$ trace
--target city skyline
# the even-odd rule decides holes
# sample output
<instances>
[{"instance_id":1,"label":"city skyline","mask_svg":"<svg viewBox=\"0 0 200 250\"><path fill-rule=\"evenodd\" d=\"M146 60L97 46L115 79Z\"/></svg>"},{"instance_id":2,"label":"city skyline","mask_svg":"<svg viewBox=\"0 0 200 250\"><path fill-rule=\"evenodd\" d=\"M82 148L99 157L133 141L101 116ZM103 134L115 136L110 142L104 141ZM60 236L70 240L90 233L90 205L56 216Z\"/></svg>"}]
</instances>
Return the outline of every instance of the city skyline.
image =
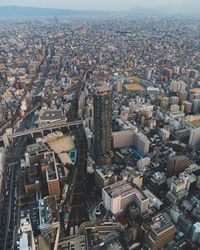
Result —
<instances>
[{"instance_id":1,"label":"city skyline","mask_svg":"<svg viewBox=\"0 0 200 250\"><path fill-rule=\"evenodd\" d=\"M78 0L40 0L0 0L0 181L0 250L75 250L112 249L116 250L137 249L165 250L172 249L200 249L200 43L200 5L197 0L110 0L106 1Z\"/></svg>"}]
</instances>

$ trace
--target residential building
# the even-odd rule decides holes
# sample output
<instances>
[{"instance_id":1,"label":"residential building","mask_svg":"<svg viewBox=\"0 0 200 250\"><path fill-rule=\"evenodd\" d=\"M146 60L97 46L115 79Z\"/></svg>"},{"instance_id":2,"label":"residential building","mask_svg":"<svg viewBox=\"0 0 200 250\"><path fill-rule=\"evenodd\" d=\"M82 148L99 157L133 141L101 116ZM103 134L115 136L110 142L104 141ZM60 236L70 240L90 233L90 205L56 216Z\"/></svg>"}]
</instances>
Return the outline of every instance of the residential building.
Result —
<instances>
[{"instance_id":1,"label":"residential building","mask_svg":"<svg viewBox=\"0 0 200 250\"><path fill-rule=\"evenodd\" d=\"M102 161L104 162L110 159L111 155L112 145L112 88L108 86L104 85L96 88L95 91L93 98L94 106L94 154L96 158L97 161Z\"/></svg>"}]
</instances>

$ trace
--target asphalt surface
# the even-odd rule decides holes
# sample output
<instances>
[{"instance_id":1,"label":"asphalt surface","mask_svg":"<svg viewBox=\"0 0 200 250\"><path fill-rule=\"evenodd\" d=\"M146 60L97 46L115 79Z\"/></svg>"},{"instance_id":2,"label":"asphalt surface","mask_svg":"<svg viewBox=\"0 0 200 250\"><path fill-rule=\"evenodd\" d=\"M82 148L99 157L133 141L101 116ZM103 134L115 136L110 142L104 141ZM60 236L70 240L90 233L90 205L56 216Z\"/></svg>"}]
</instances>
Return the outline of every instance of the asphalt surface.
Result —
<instances>
[{"instance_id":1,"label":"asphalt surface","mask_svg":"<svg viewBox=\"0 0 200 250\"><path fill-rule=\"evenodd\" d=\"M2 201L0 207L0 250L7 250L14 249L15 237L20 221L20 196L19 198L20 190L20 157L24 155L27 136L23 136L16 139L12 144L7 153L7 157L4 171L3 188L1 193L2 194ZM72 192L70 196L70 211L68 231L70 230L70 227L79 226L83 222L88 220L88 214L86 204L86 162L87 146L83 127L78 129L76 126L71 130L75 137L76 147L78 151L77 161L75 171L71 180L71 187ZM81 91L85 87L83 82L76 91L76 95L72 104L72 109L70 113L70 121L77 119L78 102ZM35 119L34 113L32 112L22 120L21 124L18 130L22 131L28 128L34 127ZM39 94L44 86L45 81L43 78L37 88L35 94ZM31 106L35 105L32 99ZM17 123L14 119L12 124ZM47 76L48 69L45 73Z\"/></svg>"},{"instance_id":2,"label":"asphalt surface","mask_svg":"<svg viewBox=\"0 0 200 250\"><path fill-rule=\"evenodd\" d=\"M2 194L1 198L2 200L0 210L0 250L7 250L14 249L14 240L17 228L18 228L20 220L20 211L19 207L20 207L19 201L20 179L20 173L21 169L20 164L20 157L24 154L27 137L23 136L18 138L13 142L11 146L7 151L7 157L5 162L4 171L4 176L2 186L1 194ZM35 118L34 113L32 113L22 120L19 130L23 131L28 127L33 127L35 122ZM43 78L40 83L36 89L35 94L38 94L42 90L44 86L45 81ZM13 120L12 126L14 126L16 120ZM34 104L32 99L31 105ZM47 74L47 71L44 73ZM32 83L30 87L31 89Z\"/></svg>"},{"instance_id":3,"label":"asphalt surface","mask_svg":"<svg viewBox=\"0 0 200 250\"><path fill-rule=\"evenodd\" d=\"M73 130L72 132L75 138L76 147L78 151L76 166L74 173L71 178L69 185L70 185L70 193L69 212L70 210L69 221L68 226L66 234L69 235L70 233L70 229L71 227L75 228L77 226L79 227L83 222L88 221L88 213L86 201L87 201L86 179L87 169L86 159L87 155L87 148L85 136L83 126L82 128Z\"/></svg>"},{"instance_id":4,"label":"asphalt surface","mask_svg":"<svg viewBox=\"0 0 200 250\"><path fill-rule=\"evenodd\" d=\"M24 146L26 139L25 137L20 137L22 138L17 139L17 146L13 153L13 147L8 155L7 162L4 174L5 178L4 183L5 183L4 188L4 199L2 205L1 215L0 220L0 250L6 250L13 249L13 239L15 230L15 226L19 224L19 199L20 177L20 155L22 155L24 151Z\"/></svg>"}]
</instances>

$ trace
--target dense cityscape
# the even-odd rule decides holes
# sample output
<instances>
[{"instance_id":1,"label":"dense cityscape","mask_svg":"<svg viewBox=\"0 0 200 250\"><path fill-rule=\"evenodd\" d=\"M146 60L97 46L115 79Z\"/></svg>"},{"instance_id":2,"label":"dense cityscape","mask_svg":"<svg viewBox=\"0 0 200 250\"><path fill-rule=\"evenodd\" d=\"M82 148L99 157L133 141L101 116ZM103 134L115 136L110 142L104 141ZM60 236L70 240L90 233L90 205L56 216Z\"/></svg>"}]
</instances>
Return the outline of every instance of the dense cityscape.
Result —
<instances>
[{"instance_id":1,"label":"dense cityscape","mask_svg":"<svg viewBox=\"0 0 200 250\"><path fill-rule=\"evenodd\" d=\"M83 250L98 249L118 250L144 249L142 250L200 249L200 18L158 17L136 18L132 17L105 17L59 18L55 16L50 18L38 18L34 20L3 20L0 25L0 250L16 249L23 250Z\"/></svg>"}]
</instances>

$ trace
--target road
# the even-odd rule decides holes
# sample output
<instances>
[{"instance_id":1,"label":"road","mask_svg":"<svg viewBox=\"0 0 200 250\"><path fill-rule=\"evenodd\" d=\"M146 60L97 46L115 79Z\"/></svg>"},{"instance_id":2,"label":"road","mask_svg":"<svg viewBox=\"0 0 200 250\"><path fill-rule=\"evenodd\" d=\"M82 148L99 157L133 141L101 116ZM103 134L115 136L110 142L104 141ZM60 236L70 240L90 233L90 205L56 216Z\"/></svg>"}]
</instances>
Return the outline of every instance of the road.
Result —
<instances>
[{"instance_id":1,"label":"road","mask_svg":"<svg viewBox=\"0 0 200 250\"><path fill-rule=\"evenodd\" d=\"M21 154L22 155L24 151L24 147L22 146L25 144L26 138L22 137L17 140L18 147L17 147L14 152L10 152L8 155L8 162L6 166L4 175L8 177L6 178L5 183L5 189L4 191L5 195L2 207L2 211L0 215L0 249L3 250L8 250L13 248L12 243L13 245L13 239L15 228L15 226L19 224L19 216L18 212L19 200L20 177L20 164L19 159Z\"/></svg>"},{"instance_id":2,"label":"road","mask_svg":"<svg viewBox=\"0 0 200 250\"><path fill-rule=\"evenodd\" d=\"M4 173L3 188L2 192L4 196L0 213L0 250L8 250L13 249L13 245L15 241L15 236L16 230L19 226L20 218L20 205L19 203L20 199L19 195L20 185L20 157L24 154L26 142L27 137L23 136L15 139L14 143L9 148L8 159L5 165ZM69 226L79 226L83 222L87 220L88 218L86 203L86 156L87 150L85 136L83 126L82 124L80 128L75 127L71 129L76 139L76 144L78 152L78 157L76 167L76 171L74 175L73 182L71 186L72 190L71 199L71 211L69 219ZM75 99L72 105L71 115L70 117L73 122L77 117L78 101L80 94L84 87L84 82L79 85L76 91ZM28 127L34 127L35 118L33 111L30 114L23 118L21 124L19 128L19 133L24 130ZM42 90L44 86L45 80L43 79L38 86L35 93L38 94ZM56 93L58 94L52 98L56 98L57 95L62 96L64 93ZM32 98L31 105L34 106L33 100ZM12 126L17 122L13 120ZM48 74L48 67L46 73L46 75Z\"/></svg>"},{"instance_id":3,"label":"road","mask_svg":"<svg viewBox=\"0 0 200 250\"><path fill-rule=\"evenodd\" d=\"M69 184L70 194L64 206L68 208L68 211L70 211L69 218L68 226L65 234L68 235L70 234L70 229L74 228L73 229L75 235L75 227L79 227L82 223L89 220L89 218L86 201L87 201L87 191L86 187L87 177L86 179L87 173L87 164L86 160L87 156L87 145L83 126L83 127L72 130L72 134L74 135L75 139L76 148L78 152L77 158L76 167L72 172L71 177ZM81 93L84 89L86 80L91 69L87 69L84 73L79 82L79 87L75 93L75 97L72 103L68 118L69 121L75 121L78 117L78 103Z\"/></svg>"},{"instance_id":4,"label":"road","mask_svg":"<svg viewBox=\"0 0 200 250\"><path fill-rule=\"evenodd\" d=\"M71 190L69 199L70 201L69 207L70 213L68 226L67 230L67 234L69 234L70 230L71 227L80 226L80 224L88 220L88 214L86 202L87 198L86 185L87 163L86 165L87 148L85 136L83 126L82 128L76 129L72 131L73 134L75 138L76 147L78 151L77 161L76 166L76 170L74 176L73 173L69 184L70 186L70 190Z\"/></svg>"},{"instance_id":5,"label":"road","mask_svg":"<svg viewBox=\"0 0 200 250\"><path fill-rule=\"evenodd\" d=\"M0 212L0 250L6 250L13 249L14 237L16 228L18 228L20 220L19 209L20 203L19 205L20 175L21 168L20 163L20 157L24 154L26 141L27 137L18 137L15 141L7 151L7 157L6 162L4 167L4 171L3 186L1 192L3 196L2 204ZM35 119L33 112L31 115L22 120L20 127L21 131L25 130L25 128L29 127L33 127ZM36 89L35 94L39 93L44 87L45 80L43 78L40 82ZM13 127L19 119L14 117L9 125L7 125ZM24 95L29 91L30 91L33 86L33 82L32 81L29 87L25 92ZM49 69L47 68L45 74L46 75ZM33 104L33 100L32 98L31 104ZM36 77L39 75L37 73Z\"/></svg>"}]
</instances>

